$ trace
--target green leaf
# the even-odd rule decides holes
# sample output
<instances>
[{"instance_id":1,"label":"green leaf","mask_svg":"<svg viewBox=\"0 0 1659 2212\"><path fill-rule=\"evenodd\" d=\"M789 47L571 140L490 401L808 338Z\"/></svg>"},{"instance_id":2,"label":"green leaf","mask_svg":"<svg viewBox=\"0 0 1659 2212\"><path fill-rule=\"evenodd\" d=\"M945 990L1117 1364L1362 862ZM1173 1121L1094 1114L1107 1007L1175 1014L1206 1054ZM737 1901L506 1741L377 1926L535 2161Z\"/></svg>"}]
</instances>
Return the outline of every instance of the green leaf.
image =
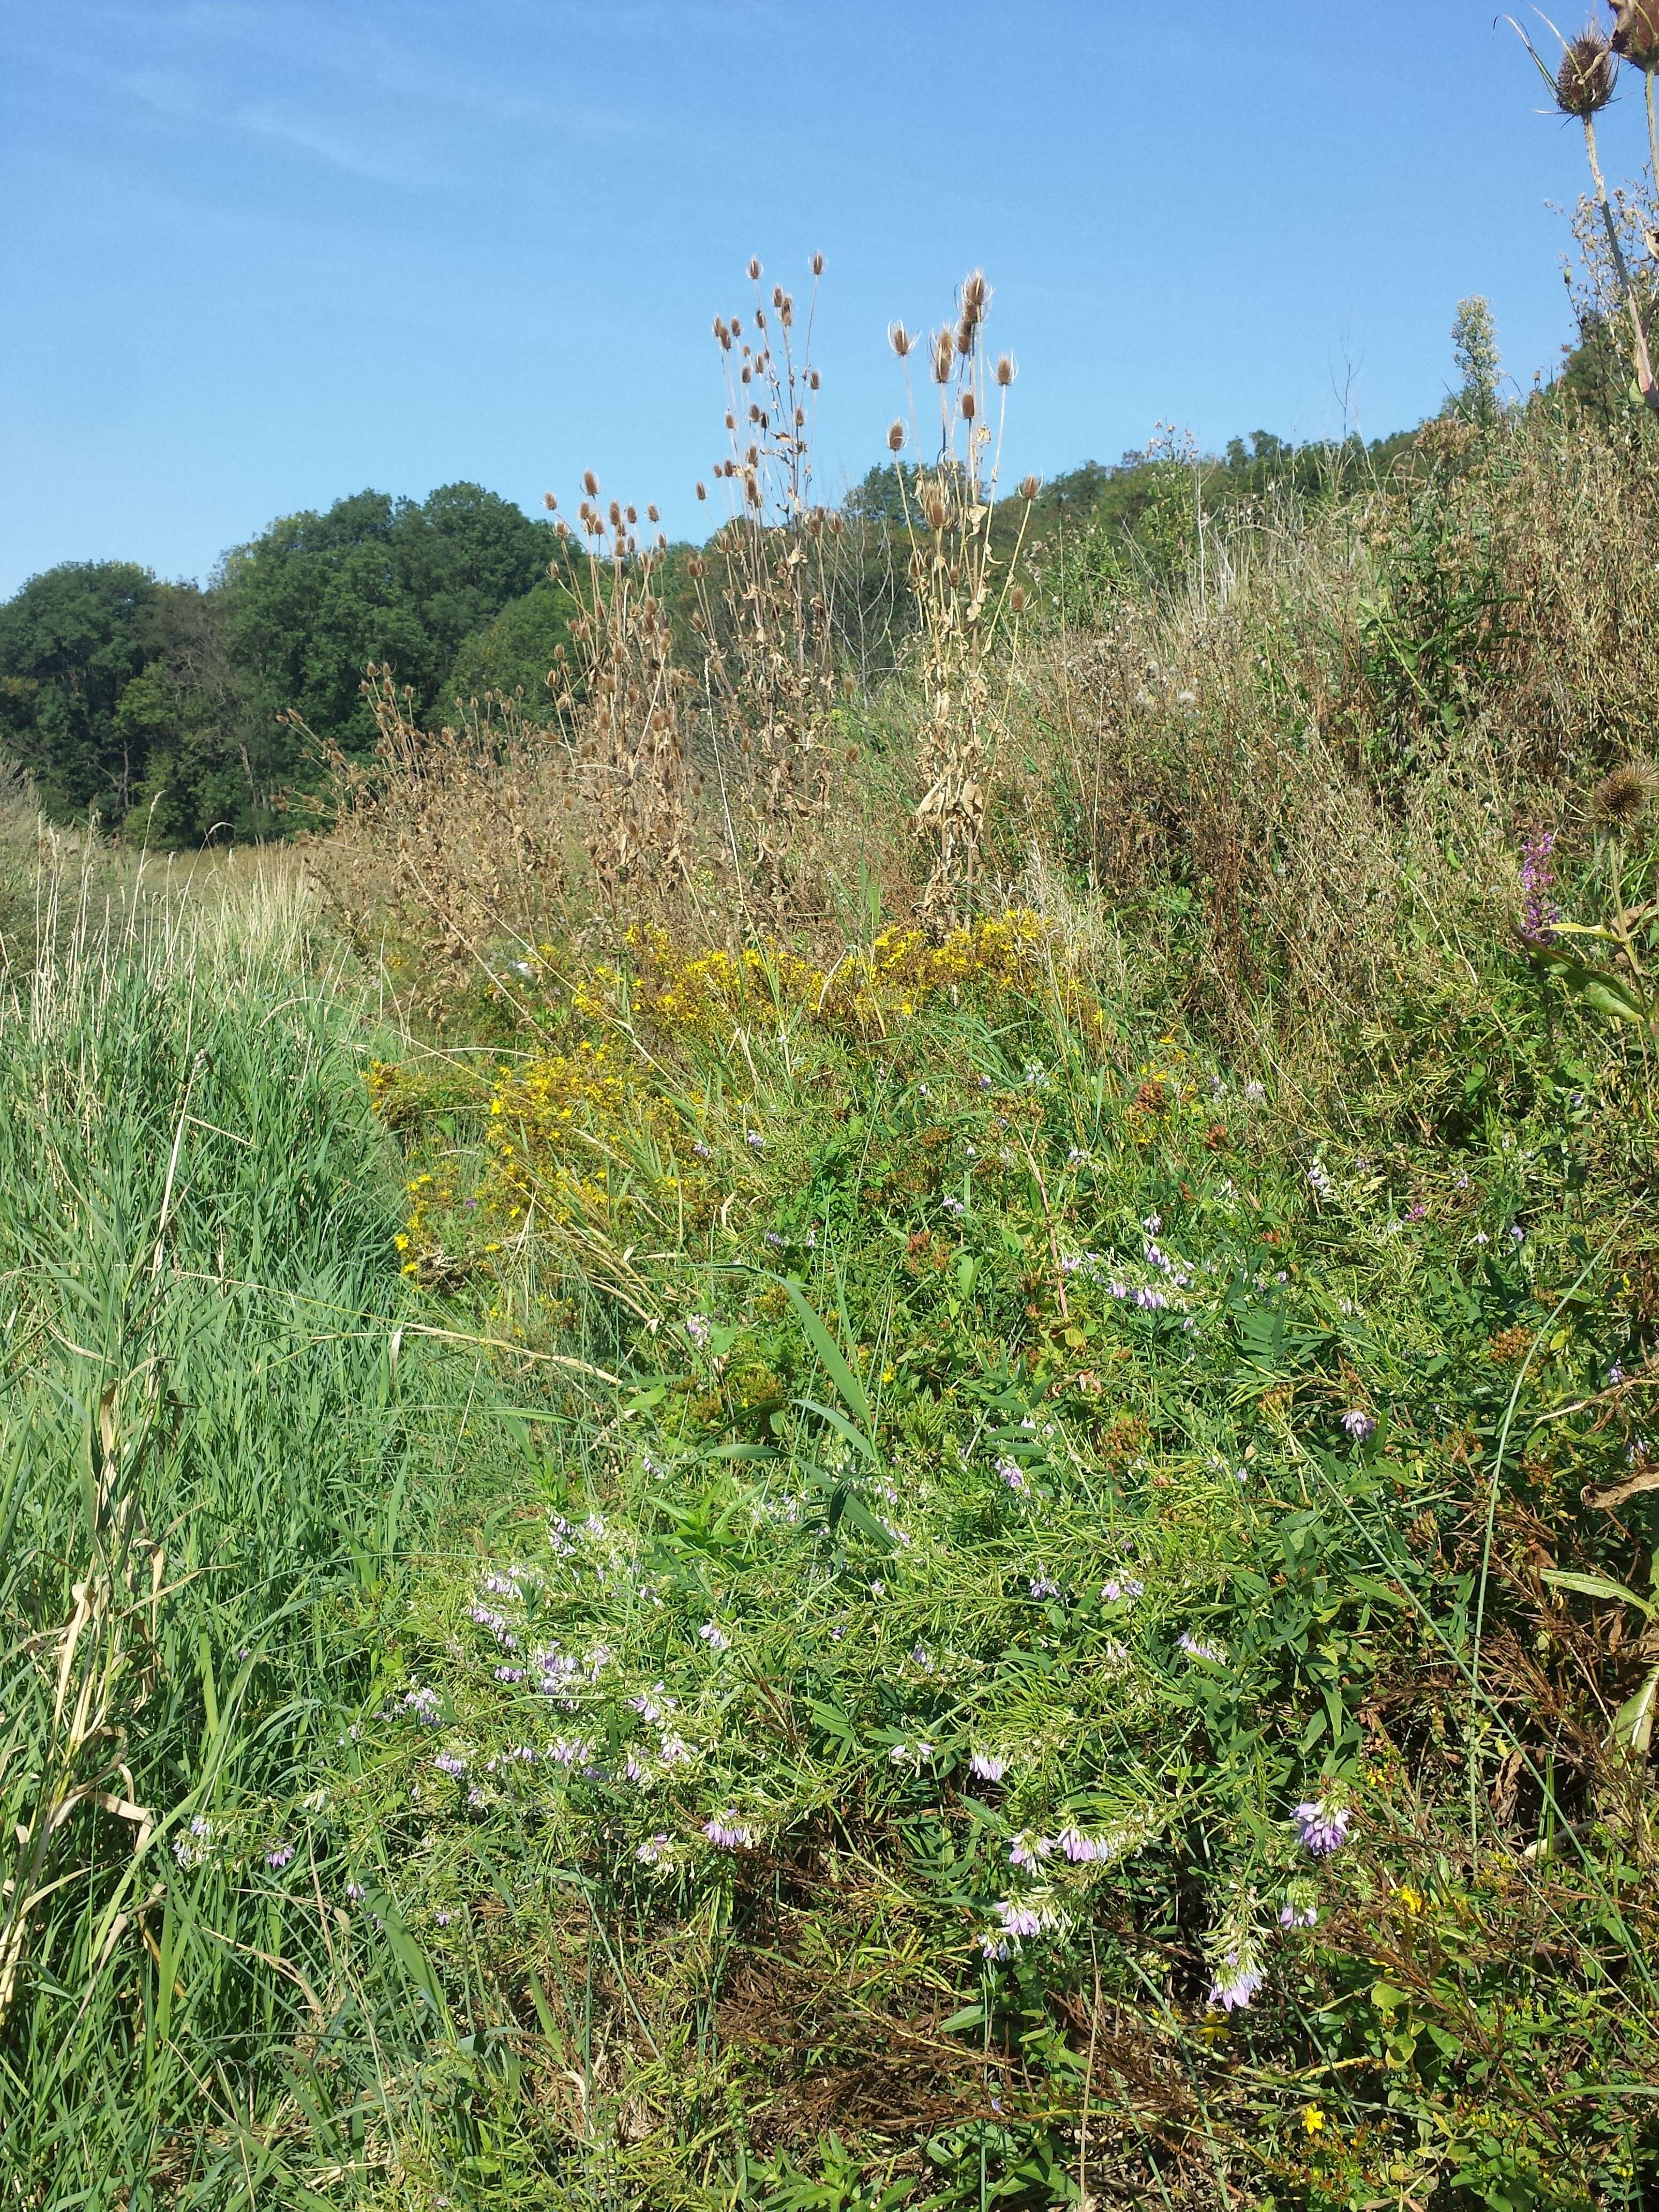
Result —
<instances>
[{"instance_id":1,"label":"green leaf","mask_svg":"<svg viewBox=\"0 0 1659 2212\"><path fill-rule=\"evenodd\" d=\"M1624 1586L1604 1577L1555 1570L1544 1571L1541 1579L1552 1586L1595 1598L1626 1603L1638 1608L1645 1617L1651 1618L1656 1609L1653 1601L1644 1599Z\"/></svg>"},{"instance_id":2,"label":"green leaf","mask_svg":"<svg viewBox=\"0 0 1659 2212\"><path fill-rule=\"evenodd\" d=\"M781 1279L808 1339L841 1397L867 1434L873 1435L875 1425L865 1389L820 1317L805 1298L799 1284L792 1279Z\"/></svg>"},{"instance_id":3,"label":"green leaf","mask_svg":"<svg viewBox=\"0 0 1659 2212\"><path fill-rule=\"evenodd\" d=\"M829 1423L836 1431L854 1446L867 1458L874 1462L878 1455L875 1445L863 1431L835 1410L807 1398L800 1398L791 1401L797 1407L813 1413Z\"/></svg>"},{"instance_id":4,"label":"green leaf","mask_svg":"<svg viewBox=\"0 0 1659 2212\"><path fill-rule=\"evenodd\" d=\"M1650 1749L1659 1694L1659 1666L1652 1669L1638 1692L1620 1708L1613 1721L1613 1739L1634 1754L1644 1755Z\"/></svg>"},{"instance_id":5,"label":"green leaf","mask_svg":"<svg viewBox=\"0 0 1659 2212\"><path fill-rule=\"evenodd\" d=\"M1565 951L1536 944L1528 944L1526 952L1535 966L1558 981L1569 994L1610 1018L1640 1025L1650 1021L1653 1011L1645 995L1634 986L1607 970L1590 968Z\"/></svg>"}]
</instances>

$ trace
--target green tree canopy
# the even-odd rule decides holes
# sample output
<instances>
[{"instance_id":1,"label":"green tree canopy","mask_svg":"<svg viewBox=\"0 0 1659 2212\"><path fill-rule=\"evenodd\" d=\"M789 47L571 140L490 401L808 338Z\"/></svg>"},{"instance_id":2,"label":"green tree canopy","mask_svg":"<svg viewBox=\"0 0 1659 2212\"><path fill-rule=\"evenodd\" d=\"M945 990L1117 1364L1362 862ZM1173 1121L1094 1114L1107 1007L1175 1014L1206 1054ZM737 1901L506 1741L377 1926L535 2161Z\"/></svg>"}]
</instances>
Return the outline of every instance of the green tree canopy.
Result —
<instances>
[{"instance_id":1,"label":"green tree canopy","mask_svg":"<svg viewBox=\"0 0 1659 2212\"><path fill-rule=\"evenodd\" d=\"M400 683L412 687L422 713L437 702L460 643L544 575L557 544L549 526L532 522L518 507L473 483L442 487L421 503L368 490L337 501L325 514L307 512L279 519L256 539L227 555L219 579L229 651L246 678L256 721L295 708L315 732L352 750L367 746L374 731L360 689L368 663L390 663Z\"/></svg>"},{"instance_id":2,"label":"green tree canopy","mask_svg":"<svg viewBox=\"0 0 1659 2212\"><path fill-rule=\"evenodd\" d=\"M41 802L52 816L64 819L93 808L119 820L131 806L143 770L142 748L135 756L133 733L119 725L118 708L125 686L144 668L149 654L146 627L160 587L151 572L131 562L67 562L33 578L0 611L0 738L33 777Z\"/></svg>"}]
</instances>

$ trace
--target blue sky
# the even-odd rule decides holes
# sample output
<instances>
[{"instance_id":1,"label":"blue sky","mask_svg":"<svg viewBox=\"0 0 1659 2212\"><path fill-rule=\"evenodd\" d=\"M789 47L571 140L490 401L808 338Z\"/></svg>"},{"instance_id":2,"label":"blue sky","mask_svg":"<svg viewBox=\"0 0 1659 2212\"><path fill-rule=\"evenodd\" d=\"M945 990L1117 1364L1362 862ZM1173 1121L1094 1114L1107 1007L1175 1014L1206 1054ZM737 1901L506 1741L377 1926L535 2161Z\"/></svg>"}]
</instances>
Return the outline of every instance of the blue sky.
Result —
<instances>
[{"instance_id":1,"label":"blue sky","mask_svg":"<svg viewBox=\"0 0 1659 2212\"><path fill-rule=\"evenodd\" d=\"M876 459L901 393L884 328L939 320L964 270L982 263L996 288L990 334L1019 357L1009 458L1044 473L1143 444L1160 418L1213 446L1257 426L1304 438L1341 429L1345 407L1367 436L1413 422L1438 404L1451 375L1448 330L1461 295L1486 294L1514 375L1553 365L1569 326L1559 263L1583 167L1579 143L1540 108L1542 86L1488 0L40 0L0 22L0 280L9 312L0 369L0 592L59 559L122 556L197 577L272 517L368 486L417 494L471 477L532 507L592 465L610 494L659 504L671 531L696 528L692 485L723 446L713 314L744 307L749 254L800 294L813 250L827 257L816 350L823 374L819 489L833 495ZM1636 161L1640 103L1632 79L1604 133L1613 168Z\"/></svg>"}]
</instances>

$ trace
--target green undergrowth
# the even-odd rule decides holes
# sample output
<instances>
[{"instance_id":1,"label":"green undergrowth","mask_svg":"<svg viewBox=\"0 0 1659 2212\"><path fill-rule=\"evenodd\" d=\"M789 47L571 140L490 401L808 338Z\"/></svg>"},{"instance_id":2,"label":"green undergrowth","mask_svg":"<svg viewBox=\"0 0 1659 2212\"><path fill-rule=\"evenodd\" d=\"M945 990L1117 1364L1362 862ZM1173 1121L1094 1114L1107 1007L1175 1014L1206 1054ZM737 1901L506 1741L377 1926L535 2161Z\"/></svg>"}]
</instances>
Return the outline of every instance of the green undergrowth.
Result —
<instances>
[{"instance_id":1,"label":"green undergrowth","mask_svg":"<svg viewBox=\"0 0 1659 2212\"><path fill-rule=\"evenodd\" d=\"M1478 975L1425 956L1331 1092L1152 1028L1032 920L929 948L888 938L839 998L787 950L539 968L489 1049L438 1053L386 1037L295 928L254 918L72 937L5 1012L0 1088L1 1473L1 2203L43 2212L80 2207L962 2207L1156 2203L1309 2208L1638 2205L1655 2184L1650 1574L1656 1453L1647 1395L1659 1283L1646 1069L1570 992L1494 950Z\"/></svg>"},{"instance_id":2,"label":"green undergrowth","mask_svg":"<svg viewBox=\"0 0 1659 2212\"><path fill-rule=\"evenodd\" d=\"M407 2117L400 2157L413 2202L817 2206L1171 2202L1324 2206L1637 2203L1655 2172L1651 1859L1639 1706L1651 1500L1611 1495L1650 1462L1638 1389L1651 1339L1654 1224L1638 1071L1498 958L1455 1021L1400 1026L1318 1117L1267 1068L1220 1065L1108 1009L1078 1026L1053 988L977 1003L969 988L856 1038L791 1005L787 958L732 1021L655 1031L624 977L560 992L498 1063L416 1060L374 1077L410 1161L404 1267L464 1326L511 1335L520 1467L475 1526L471 1559L413 1578L394 1692L365 1713L340 1811L428 1960L441 2009L445 2095Z\"/></svg>"}]
</instances>

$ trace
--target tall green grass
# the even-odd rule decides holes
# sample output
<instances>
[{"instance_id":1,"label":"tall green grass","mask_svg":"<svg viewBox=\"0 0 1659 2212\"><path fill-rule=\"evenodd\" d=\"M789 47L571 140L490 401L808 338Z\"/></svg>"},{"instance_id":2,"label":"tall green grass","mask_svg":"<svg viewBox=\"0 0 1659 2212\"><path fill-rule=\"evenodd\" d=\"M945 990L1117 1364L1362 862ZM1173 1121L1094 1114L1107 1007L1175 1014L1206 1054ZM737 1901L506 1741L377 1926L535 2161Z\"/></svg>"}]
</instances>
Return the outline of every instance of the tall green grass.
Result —
<instances>
[{"instance_id":1,"label":"tall green grass","mask_svg":"<svg viewBox=\"0 0 1659 2212\"><path fill-rule=\"evenodd\" d=\"M372 2054L374 1992L342 1966L343 1891L324 1795L349 1723L387 1655L380 1634L446 1488L473 1364L418 1335L400 1335L397 1167L366 1109L349 1028L356 1008L337 975L307 968L291 898L260 893L197 909L165 902L70 916L38 969L15 977L0 1038L0 1954L10 1983L0 2036L0 2202L43 2208L269 2201L269 2176L293 2134L300 2045L324 2045L344 2004ZM300 2133L313 2169L330 2162L328 2094Z\"/></svg>"}]
</instances>

